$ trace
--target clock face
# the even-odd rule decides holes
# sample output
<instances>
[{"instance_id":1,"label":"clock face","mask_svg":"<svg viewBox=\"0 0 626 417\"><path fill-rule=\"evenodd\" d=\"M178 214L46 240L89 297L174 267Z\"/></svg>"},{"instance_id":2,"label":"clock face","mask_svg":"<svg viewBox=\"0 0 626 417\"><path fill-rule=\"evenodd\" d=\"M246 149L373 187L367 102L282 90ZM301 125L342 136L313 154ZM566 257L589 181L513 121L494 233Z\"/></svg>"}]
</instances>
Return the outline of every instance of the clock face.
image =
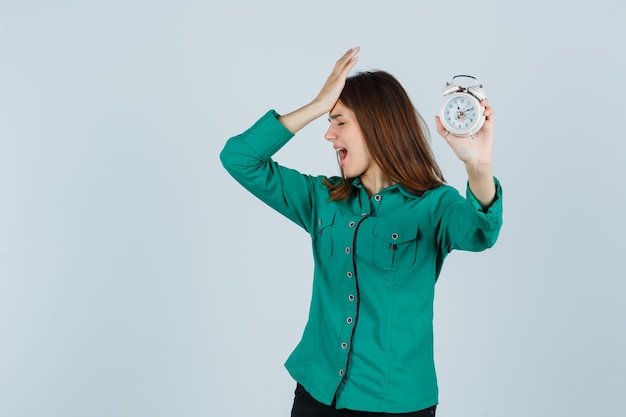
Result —
<instances>
[{"instance_id":1,"label":"clock face","mask_svg":"<svg viewBox=\"0 0 626 417\"><path fill-rule=\"evenodd\" d=\"M484 122L484 118L482 108L477 99L470 95L465 93L456 93L445 100L441 110L441 116L442 122L448 131L459 136L467 136L472 135L478 131Z\"/></svg>"}]
</instances>

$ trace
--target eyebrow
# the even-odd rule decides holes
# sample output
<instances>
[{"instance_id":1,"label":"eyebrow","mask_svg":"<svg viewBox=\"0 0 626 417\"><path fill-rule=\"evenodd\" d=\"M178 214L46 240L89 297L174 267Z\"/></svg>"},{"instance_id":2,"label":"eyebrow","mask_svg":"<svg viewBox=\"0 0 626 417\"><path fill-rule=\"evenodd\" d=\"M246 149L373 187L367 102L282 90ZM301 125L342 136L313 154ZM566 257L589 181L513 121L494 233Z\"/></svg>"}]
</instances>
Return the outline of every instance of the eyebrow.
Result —
<instances>
[{"instance_id":1,"label":"eyebrow","mask_svg":"<svg viewBox=\"0 0 626 417\"><path fill-rule=\"evenodd\" d=\"M334 120L340 117L344 117L344 115L342 114L337 114L333 115L330 115L328 120L330 120L328 121Z\"/></svg>"}]
</instances>

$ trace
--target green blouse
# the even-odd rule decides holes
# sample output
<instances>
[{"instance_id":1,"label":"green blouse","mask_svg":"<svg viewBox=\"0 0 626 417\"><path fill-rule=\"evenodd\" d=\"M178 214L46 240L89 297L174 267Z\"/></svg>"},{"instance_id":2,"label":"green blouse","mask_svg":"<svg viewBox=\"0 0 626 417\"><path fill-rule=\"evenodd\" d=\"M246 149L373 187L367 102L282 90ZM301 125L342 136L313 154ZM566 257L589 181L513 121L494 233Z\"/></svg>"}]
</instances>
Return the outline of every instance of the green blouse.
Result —
<instances>
[{"instance_id":1,"label":"green blouse","mask_svg":"<svg viewBox=\"0 0 626 417\"><path fill-rule=\"evenodd\" d=\"M398 413L417 411L438 403L438 391L433 355L433 309L434 287L446 255L453 249L481 251L495 244L502 222L502 198L500 185L496 179L497 198L485 212L468 188L465 199L452 187L444 185L416 196L399 185L393 185L370 197L358 179L354 179L352 195L345 201L329 201L329 191L322 181L327 177L305 175L276 163L270 158L294 136L278 121L276 112L270 110L248 130L230 139L220 155L223 165L236 180L261 200L303 228L310 234L315 265L309 318L300 342L286 362L287 371L318 401L330 405L335 400L336 407L375 412Z\"/></svg>"}]
</instances>

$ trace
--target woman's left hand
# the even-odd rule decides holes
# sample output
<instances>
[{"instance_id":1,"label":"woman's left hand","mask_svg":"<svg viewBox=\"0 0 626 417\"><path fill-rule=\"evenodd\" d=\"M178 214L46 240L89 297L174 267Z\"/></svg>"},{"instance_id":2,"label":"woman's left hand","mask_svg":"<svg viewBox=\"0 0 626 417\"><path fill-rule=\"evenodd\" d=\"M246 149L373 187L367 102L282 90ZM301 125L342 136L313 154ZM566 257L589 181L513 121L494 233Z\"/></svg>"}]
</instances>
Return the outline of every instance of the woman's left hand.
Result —
<instances>
[{"instance_id":1,"label":"woman's left hand","mask_svg":"<svg viewBox=\"0 0 626 417\"><path fill-rule=\"evenodd\" d=\"M442 124L439 116L436 117L437 132L444 138L460 160L463 161L468 169L476 168L491 164L494 140L494 114L493 109L489 106L488 99L483 99L480 104L485 108L484 113L486 118L482 127L473 137L461 137L449 134Z\"/></svg>"}]
</instances>

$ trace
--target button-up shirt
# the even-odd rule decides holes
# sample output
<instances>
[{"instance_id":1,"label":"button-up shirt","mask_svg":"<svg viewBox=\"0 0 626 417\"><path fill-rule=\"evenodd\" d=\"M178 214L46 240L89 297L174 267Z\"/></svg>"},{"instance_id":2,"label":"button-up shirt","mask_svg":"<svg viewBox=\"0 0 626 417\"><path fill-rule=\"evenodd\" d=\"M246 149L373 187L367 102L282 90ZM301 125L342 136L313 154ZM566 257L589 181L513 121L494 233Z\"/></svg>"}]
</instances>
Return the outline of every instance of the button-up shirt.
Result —
<instances>
[{"instance_id":1,"label":"button-up shirt","mask_svg":"<svg viewBox=\"0 0 626 417\"><path fill-rule=\"evenodd\" d=\"M322 181L328 177L305 175L277 164L271 157L294 136L278 121L276 112L269 111L248 130L230 139L221 153L222 163L231 175L258 198L306 230L311 236L315 269L309 317L301 340L285 364L288 371L317 401L340 408L377 412L398 413L417 411L438 404L438 392L433 355L433 309L434 287L446 255L454 249L481 251L495 244L502 222L501 186L496 179L497 197L485 211L468 188L465 199L452 187L444 185L416 196L397 183L370 197L357 178L353 182L353 192L346 201L329 201L329 189ZM327 178L336 183L340 178Z\"/></svg>"}]
</instances>

